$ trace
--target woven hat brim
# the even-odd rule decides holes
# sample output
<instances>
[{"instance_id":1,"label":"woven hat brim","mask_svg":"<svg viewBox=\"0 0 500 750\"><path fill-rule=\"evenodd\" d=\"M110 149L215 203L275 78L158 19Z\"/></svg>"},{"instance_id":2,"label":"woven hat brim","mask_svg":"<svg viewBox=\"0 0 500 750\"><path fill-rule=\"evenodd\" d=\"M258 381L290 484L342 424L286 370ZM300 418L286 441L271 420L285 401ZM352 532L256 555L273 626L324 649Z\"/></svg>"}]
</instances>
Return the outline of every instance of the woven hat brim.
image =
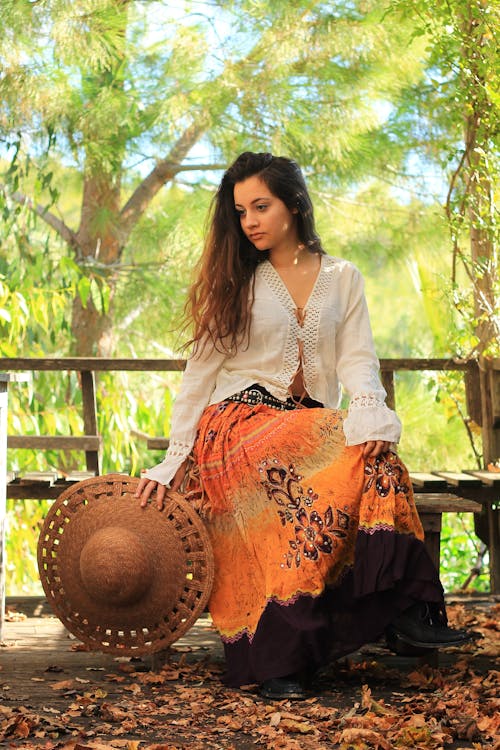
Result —
<instances>
[{"instance_id":1,"label":"woven hat brim","mask_svg":"<svg viewBox=\"0 0 500 750\"><path fill-rule=\"evenodd\" d=\"M92 649L125 655L151 653L167 648L187 631L205 609L213 585L214 566L210 539L203 523L192 507L177 493L170 493L163 510L159 511L153 498L144 509L133 495L140 480L119 474L109 474L77 483L60 495L47 514L38 543L38 563L41 582L48 600L55 614L73 634ZM142 558L147 558L147 572L134 569L135 554L124 561L112 557L107 561L106 554L114 555L112 545L107 551L106 538L108 530L110 538L137 539ZM86 580L82 562L86 551L94 540L98 542L103 595L97 596ZM123 587L126 592L129 581L136 578L134 597L121 601L105 594L110 581L106 579L107 564L114 581L123 568Z\"/></svg>"}]
</instances>

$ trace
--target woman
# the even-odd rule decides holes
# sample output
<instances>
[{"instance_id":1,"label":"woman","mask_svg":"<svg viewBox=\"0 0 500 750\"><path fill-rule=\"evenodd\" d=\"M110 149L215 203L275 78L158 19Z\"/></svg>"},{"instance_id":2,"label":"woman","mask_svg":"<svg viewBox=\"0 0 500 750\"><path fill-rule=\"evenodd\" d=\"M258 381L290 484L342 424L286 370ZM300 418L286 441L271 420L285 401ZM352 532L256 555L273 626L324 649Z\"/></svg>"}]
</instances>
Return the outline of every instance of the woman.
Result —
<instances>
[{"instance_id":1,"label":"woman","mask_svg":"<svg viewBox=\"0 0 500 750\"><path fill-rule=\"evenodd\" d=\"M468 634L447 628L441 583L425 548L407 471L390 446L400 438L400 421L384 402L386 394L380 382L361 275L350 262L327 256L315 231L312 205L302 174L295 161L269 154L243 153L225 173L214 200L211 226L187 306L193 328L193 349L173 411L170 445L164 461L143 474L136 493L144 507L154 490L161 508L168 490L188 489L187 497L197 496L189 466L194 464L201 489L200 509L205 514L215 556L216 579L208 608L225 645L226 666L225 683L232 686L259 682L263 697L303 699L305 679L328 660L351 652L386 633L393 641L419 650L463 643ZM340 411L341 383L351 397L347 413Z\"/></svg>"}]
</instances>

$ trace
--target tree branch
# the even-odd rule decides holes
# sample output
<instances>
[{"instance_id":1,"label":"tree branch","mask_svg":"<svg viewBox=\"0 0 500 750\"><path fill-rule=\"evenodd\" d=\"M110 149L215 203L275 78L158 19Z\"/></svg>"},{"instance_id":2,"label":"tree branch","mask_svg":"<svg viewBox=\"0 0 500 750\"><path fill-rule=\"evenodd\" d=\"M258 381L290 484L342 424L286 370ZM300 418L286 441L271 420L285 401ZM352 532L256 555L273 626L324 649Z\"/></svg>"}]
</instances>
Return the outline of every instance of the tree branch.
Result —
<instances>
[{"instance_id":1,"label":"tree branch","mask_svg":"<svg viewBox=\"0 0 500 750\"><path fill-rule=\"evenodd\" d=\"M67 243L76 249L78 245L75 233L60 219L40 204L36 204L32 199L17 191L10 194L11 198L20 205L26 206L39 216L47 224L56 231L57 234Z\"/></svg>"},{"instance_id":2,"label":"tree branch","mask_svg":"<svg viewBox=\"0 0 500 750\"><path fill-rule=\"evenodd\" d=\"M188 171L215 171L224 170L227 168L227 164L216 163L212 164L208 163L206 164L186 164L178 165L177 173Z\"/></svg>"},{"instance_id":3,"label":"tree branch","mask_svg":"<svg viewBox=\"0 0 500 750\"><path fill-rule=\"evenodd\" d=\"M210 96L210 106L196 115L192 124L187 128L174 145L166 158L159 160L154 168L136 189L120 212L121 219L120 234L120 246L124 246L131 232L151 201L161 188L179 172L187 169L181 165L188 152L210 125L211 118L215 116L221 105L226 106L233 101L238 89L238 77L247 74L247 79L251 71L246 69L249 65L265 58L269 49L269 41L264 34L246 55L236 62L227 61L222 72L210 82L211 91L217 86L217 93ZM277 31L273 28L267 31L275 41ZM299 10L302 19L308 11ZM318 4L320 0L315 0L314 4ZM282 35L286 36L285 30Z\"/></svg>"},{"instance_id":4,"label":"tree branch","mask_svg":"<svg viewBox=\"0 0 500 750\"><path fill-rule=\"evenodd\" d=\"M159 190L182 169L181 163L191 148L195 144L206 128L205 120L199 123L194 123L188 127L174 145L166 158L158 162L154 168L135 190L121 211L120 243L123 247L133 228Z\"/></svg>"}]
</instances>

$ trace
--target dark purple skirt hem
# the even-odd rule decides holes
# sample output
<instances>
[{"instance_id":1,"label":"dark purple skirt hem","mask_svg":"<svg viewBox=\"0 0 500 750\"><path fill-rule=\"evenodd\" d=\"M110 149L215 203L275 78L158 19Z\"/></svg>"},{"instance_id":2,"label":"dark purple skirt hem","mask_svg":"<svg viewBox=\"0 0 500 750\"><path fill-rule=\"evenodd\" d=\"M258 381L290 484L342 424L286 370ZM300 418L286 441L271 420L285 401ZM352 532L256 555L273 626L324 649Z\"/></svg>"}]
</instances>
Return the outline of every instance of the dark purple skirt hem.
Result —
<instances>
[{"instance_id":1,"label":"dark purple skirt hem","mask_svg":"<svg viewBox=\"0 0 500 750\"><path fill-rule=\"evenodd\" d=\"M444 593L436 570L423 543L414 537L381 530L371 534L360 531L357 538L354 564L336 585L327 587L319 597L300 595L294 603L283 606L276 602L269 602L262 616L252 641L244 634L236 641L224 644L226 663L225 684L232 688L298 672L312 673L332 660L347 655L367 643L378 640L395 617L416 601L430 602L444 613Z\"/></svg>"}]
</instances>

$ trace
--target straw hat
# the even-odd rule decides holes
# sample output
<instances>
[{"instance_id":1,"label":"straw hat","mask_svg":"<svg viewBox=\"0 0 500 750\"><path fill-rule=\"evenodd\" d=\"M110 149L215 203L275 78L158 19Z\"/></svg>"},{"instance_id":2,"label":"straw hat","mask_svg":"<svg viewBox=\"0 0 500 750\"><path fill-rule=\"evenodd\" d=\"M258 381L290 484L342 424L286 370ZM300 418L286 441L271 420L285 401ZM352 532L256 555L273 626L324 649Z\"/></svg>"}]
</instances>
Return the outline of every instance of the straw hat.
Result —
<instances>
[{"instance_id":1,"label":"straw hat","mask_svg":"<svg viewBox=\"0 0 500 750\"><path fill-rule=\"evenodd\" d=\"M185 633L203 611L209 597L213 581L214 565L209 537L197 513L178 493L169 493L163 510L159 511L153 498L144 509L134 495L139 480L122 474L110 474L80 481L63 492L51 507L44 522L38 544L38 566L42 584L51 608L71 633L93 649L122 655L152 653L166 648Z\"/></svg>"}]
</instances>

